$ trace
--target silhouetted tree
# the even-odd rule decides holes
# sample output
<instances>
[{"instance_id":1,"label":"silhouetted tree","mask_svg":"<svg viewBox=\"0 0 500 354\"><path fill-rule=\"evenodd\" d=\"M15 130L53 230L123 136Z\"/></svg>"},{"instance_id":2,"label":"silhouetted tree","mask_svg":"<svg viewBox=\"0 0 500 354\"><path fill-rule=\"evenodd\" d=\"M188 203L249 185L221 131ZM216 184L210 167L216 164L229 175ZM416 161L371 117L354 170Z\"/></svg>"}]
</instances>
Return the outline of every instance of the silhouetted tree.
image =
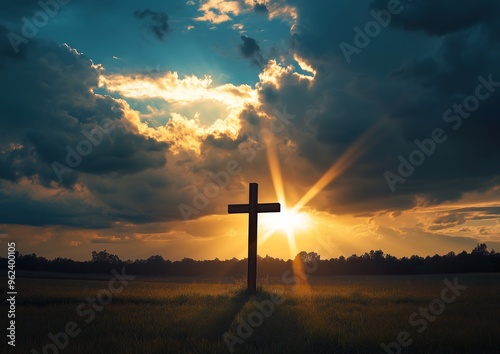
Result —
<instances>
[{"instance_id":1,"label":"silhouetted tree","mask_svg":"<svg viewBox=\"0 0 500 354\"><path fill-rule=\"evenodd\" d=\"M423 257L418 256L404 257L400 259L378 250L372 250L360 256L354 254L346 258L342 256L322 261L317 253L302 251L296 255L295 260L301 259L305 269L313 269L309 276L321 276L349 274L416 274L482 272L500 272L500 253L489 251L485 243L476 245L470 254L465 251L457 254L450 252L442 256L438 255ZM171 262L158 255L151 256L147 260L141 259L124 262L120 260L118 256L104 250L99 252L93 251L91 260L82 262L60 257L51 260L32 254L24 255L17 253L16 269L46 271L78 273L108 273L113 269L126 265L128 273L134 274L170 276L221 276L237 278L246 276L247 263L246 259L239 260L235 258L228 260L220 260L216 258L212 260L199 261L189 258L184 258L180 261ZM271 257L266 254L266 258L258 256L258 277L276 277L281 278L285 272L292 269L292 260L285 260ZM0 258L0 264L5 270L7 263L7 258Z\"/></svg>"},{"instance_id":2,"label":"silhouetted tree","mask_svg":"<svg viewBox=\"0 0 500 354\"><path fill-rule=\"evenodd\" d=\"M104 251L96 252L97 251L92 251L92 262L100 263L113 264L119 263L120 261L119 257L110 253L108 253L105 249Z\"/></svg>"}]
</instances>

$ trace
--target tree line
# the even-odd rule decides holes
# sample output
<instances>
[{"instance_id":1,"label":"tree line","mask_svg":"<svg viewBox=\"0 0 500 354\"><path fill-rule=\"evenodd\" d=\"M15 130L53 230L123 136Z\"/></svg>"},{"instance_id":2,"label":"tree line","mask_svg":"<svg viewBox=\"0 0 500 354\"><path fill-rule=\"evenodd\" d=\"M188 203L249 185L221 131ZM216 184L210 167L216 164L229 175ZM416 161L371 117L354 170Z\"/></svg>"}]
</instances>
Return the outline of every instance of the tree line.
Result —
<instances>
[{"instance_id":1,"label":"tree line","mask_svg":"<svg viewBox=\"0 0 500 354\"><path fill-rule=\"evenodd\" d=\"M322 260L319 255L313 252L302 251L292 260L285 260L268 256L264 257L258 256L258 277L281 277L284 273L293 269L298 264L307 269L310 276L350 275L393 275L416 274L455 273L480 272L500 272L500 253L493 251L488 251L486 244L478 244L469 254L465 251L457 254L450 252L445 255L437 255L424 257L416 256L397 258L379 250L357 255ZM98 252L93 250L91 259L87 261L76 261L71 259L59 257L51 260L32 254L24 255L17 253L16 270L44 271L74 273L86 273L109 274L110 270L126 267L128 274L152 276L181 277L233 277L237 278L246 276L247 266L247 259L239 260L235 258L227 260L194 260L190 258L185 258L179 261L165 260L160 254L144 259L122 261L116 256L104 250ZM0 263L5 270L7 266L7 258L0 258Z\"/></svg>"}]
</instances>

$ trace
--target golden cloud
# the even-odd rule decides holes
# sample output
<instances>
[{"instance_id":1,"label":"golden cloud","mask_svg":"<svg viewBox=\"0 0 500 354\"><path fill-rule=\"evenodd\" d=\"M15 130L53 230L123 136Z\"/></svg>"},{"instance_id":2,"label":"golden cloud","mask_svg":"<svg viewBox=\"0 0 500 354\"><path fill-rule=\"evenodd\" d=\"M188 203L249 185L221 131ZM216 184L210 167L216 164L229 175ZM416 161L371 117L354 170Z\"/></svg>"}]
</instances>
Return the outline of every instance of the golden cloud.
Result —
<instances>
[{"instance_id":1,"label":"golden cloud","mask_svg":"<svg viewBox=\"0 0 500 354\"><path fill-rule=\"evenodd\" d=\"M215 0L210 0L205 3L201 4L200 8L197 10L203 12L202 16L195 18L195 20L200 21L205 21L213 23L218 24L229 21L232 19L229 15L239 15L242 9L240 3L237 1Z\"/></svg>"},{"instance_id":2,"label":"golden cloud","mask_svg":"<svg viewBox=\"0 0 500 354\"><path fill-rule=\"evenodd\" d=\"M233 20L233 17L244 13L248 13L252 12L256 4L256 0L245 0L241 1L227 0L210 0L200 5L198 10L204 14L194 19L197 21L206 21L214 24L218 24ZM296 8L286 4L282 1L262 1L268 9L269 13L269 19L280 18L289 19L292 24L296 21L298 16Z\"/></svg>"},{"instance_id":3,"label":"golden cloud","mask_svg":"<svg viewBox=\"0 0 500 354\"><path fill-rule=\"evenodd\" d=\"M116 99L122 107L126 119L134 126L136 131L146 136L170 143L170 152L192 151L199 155L201 143L208 134L219 135L223 134L236 139L240 128L239 115L247 105L258 106L258 97L257 90L252 88L248 85L241 85L225 84L217 86L212 86L212 80L209 75L199 78L193 75L180 79L176 72L167 72L161 77L151 77L140 75L101 75L100 80L100 87L104 87L111 92L116 92L125 98L144 99L160 98L171 104L183 106L195 106L207 101L216 102L226 109L227 113L225 117L216 120L208 125L202 124L200 120L201 113L196 113L193 117L189 118L177 112L170 112L168 121L164 126L152 127L143 121L144 118L166 116L165 110L158 110L151 107L148 108L149 114L143 114L131 108L127 101L123 99Z\"/></svg>"}]
</instances>

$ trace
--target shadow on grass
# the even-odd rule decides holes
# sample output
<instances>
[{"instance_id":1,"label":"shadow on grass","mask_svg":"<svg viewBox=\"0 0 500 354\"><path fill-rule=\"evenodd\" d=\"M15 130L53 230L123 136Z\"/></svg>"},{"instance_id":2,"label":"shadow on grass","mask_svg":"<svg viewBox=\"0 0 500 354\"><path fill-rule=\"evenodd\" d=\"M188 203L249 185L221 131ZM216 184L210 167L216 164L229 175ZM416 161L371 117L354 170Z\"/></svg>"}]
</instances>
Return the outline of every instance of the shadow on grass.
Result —
<instances>
[{"instance_id":1,"label":"shadow on grass","mask_svg":"<svg viewBox=\"0 0 500 354\"><path fill-rule=\"evenodd\" d=\"M218 305L217 309L207 309L206 313L202 315L209 318L208 322L209 328L207 328L207 334L210 339L218 340L222 341L223 335L228 330L235 319L251 298L251 295L244 288L230 293L222 297L219 297L213 300L219 303L214 303L214 307Z\"/></svg>"},{"instance_id":2,"label":"shadow on grass","mask_svg":"<svg viewBox=\"0 0 500 354\"><path fill-rule=\"evenodd\" d=\"M233 301L238 302L246 302L251 299L256 299L258 300L262 298L268 298L273 295L273 294L268 291L263 289L263 286L258 286L256 291L255 292L251 292L244 288L240 289L235 292L233 297Z\"/></svg>"},{"instance_id":3,"label":"shadow on grass","mask_svg":"<svg viewBox=\"0 0 500 354\"><path fill-rule=\"evenodd\" d=\"M209 334L211 338L223 341L223 334L232 330L239 323L239 319L247 312L248 308L252 306L253 302L259 302L265 300L269 300L273 294L265 290L261 287L258 287L257 291L253 293L244 288L238 289L230 293L226 299L227 300L223 310L216 313L206 314L211 317Z\"/></svg>"}]
</instances>

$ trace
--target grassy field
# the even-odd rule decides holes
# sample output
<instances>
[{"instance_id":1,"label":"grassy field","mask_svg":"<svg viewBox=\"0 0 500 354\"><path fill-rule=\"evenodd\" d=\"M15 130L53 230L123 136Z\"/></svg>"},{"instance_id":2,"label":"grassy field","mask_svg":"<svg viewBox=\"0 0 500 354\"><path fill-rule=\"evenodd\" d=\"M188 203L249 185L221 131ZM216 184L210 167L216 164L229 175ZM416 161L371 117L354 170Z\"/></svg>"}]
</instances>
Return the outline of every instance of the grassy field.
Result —
<instances>
[{"instance_id":1,"label":"grassy field","mask_svg":"<svg viewBox=\"0 0 500 354\"><path fill-rule=\"evenodd\" d=\"M277 284L263 284L256 296L249 296L242 290L244 284L205 284L171 283L155 280L133 279L118 293L112 293L112 300L105 296L110 281L100 280L81 280L18 278L16 352L30 353L33 347L38 353L51 341L47 334L63 332L68 323L74 322L78 328L70 328L69 333L80 332L75 337L58 336L61 344L66 344L62 353L230 353L229 348L224 339L224 334L236 353L384 353L380 343L396 342L401 331L409 332L402 342L413 342L401 352L416 353L500 353L500 276L496 274L460 274L455 275L364 277L334 277L320 280L299 288ZM460 285L468 286L454 300L440 307L439 301L447 278L452 282L456 276ZM432 302L437 313L431 321L420 315L414 318L418 325L409 323L410 316L421 308L427 309ZM86 298L95 298L100 294L105 307L97 303L93 309ZM14 352L2 342L1 352ZM47 346L45 353L56 353ZM448 291L445 295L450 299L454 294ZM399 352L393 344L391 352ZM3 314L7 312L4 301Z\"/></svg>"}]
</instances>

